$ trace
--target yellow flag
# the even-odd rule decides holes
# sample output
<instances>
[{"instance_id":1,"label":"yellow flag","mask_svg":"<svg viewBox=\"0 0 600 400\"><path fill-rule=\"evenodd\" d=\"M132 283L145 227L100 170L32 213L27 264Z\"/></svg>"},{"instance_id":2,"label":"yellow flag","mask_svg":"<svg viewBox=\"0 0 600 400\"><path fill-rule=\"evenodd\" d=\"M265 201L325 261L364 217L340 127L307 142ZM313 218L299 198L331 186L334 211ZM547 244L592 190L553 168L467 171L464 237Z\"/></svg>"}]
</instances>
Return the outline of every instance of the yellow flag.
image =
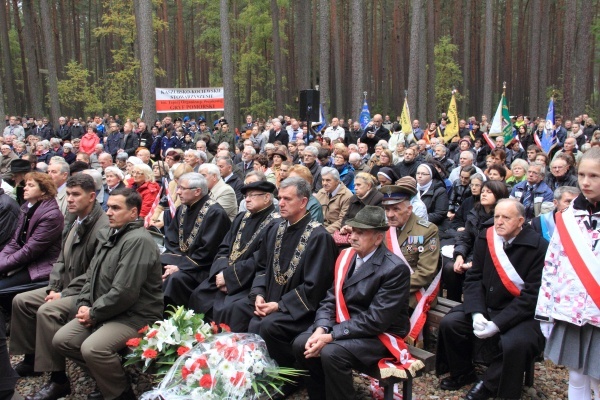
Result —
<instances>
[{"instance_id":1,"label":"yellow flag","mask_svg":"<svg viewBox=\"0 0 600 400\"><path fill-rule=\"evenodd\" d=\"M459 121L457 108L455 96L454 91L453 91L447 114L450 121L447 125L445 131L443 139L447 143L455 136L458 134L459 130L458 125Z\"/></svg>"},{"instance_id":2,"label":"yellow flag","mask_svg":"<svg viewBox=\"0 0 600 400\"><path fill-rule=\"evenodd\" d=\"M407 99L405 96L405 99L402 111L400 118L400 122L402 127L402 132L406 135L408 135L412 133L412 126L408 105Z\"/></svg>"}]
</instances>

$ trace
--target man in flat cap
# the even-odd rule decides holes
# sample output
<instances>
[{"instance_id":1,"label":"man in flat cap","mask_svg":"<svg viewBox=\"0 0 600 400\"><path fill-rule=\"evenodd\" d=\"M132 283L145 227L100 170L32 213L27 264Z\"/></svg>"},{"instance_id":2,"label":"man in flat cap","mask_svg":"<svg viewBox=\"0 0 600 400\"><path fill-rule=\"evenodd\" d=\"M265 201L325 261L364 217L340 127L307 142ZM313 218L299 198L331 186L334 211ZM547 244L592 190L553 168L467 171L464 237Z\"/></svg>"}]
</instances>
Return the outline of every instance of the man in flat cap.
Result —
<instances>
[{"instance_id":1,"label":"man in flat cap","mask_svg":"<svg viewBox=\"0 0 600 400\"><path fill-rule=\"evenodd\" d=\"M201 312L218 323L224 323L230 326L233 332L247 332L249 320L253 318L254 305L250 301L248 297L255 275L257 253L263 241L266 231L273 225L281 222L280 215L276 212L273 202L273 193L276 189L275 185L265 179L243 185L241 191L246 201L246 212L239 213L235 218L229 231L221 243L207 279L203 281L190 297L189 307L197 312Z\"/></svg>"},{"instance_id":2,"label":"man in flat cap","mask_svg":"<svg viewBox=\"0 0 600 400\"><path fill-rule=\"evenodd\" d=\"M305 379L310 400L355 399L352 370L357 370L372 376L385 377L394 369L396 373L412 373L422 365L410 358L402 338L408 334L410 327L408 308L410 284L410 271L407 264L385 247L384 242L388 226L385 220L385 213L380 207L367 206L357 213L356 217L346 222L353 229L350 238L351 248L341 251L336 263L334 283L321 303L312 326L294 340L293 351L300 368L309 372ZM395 364L380 371L377 364L383 359Z\"/></svg>"},{"instance_id":3,"label":"man in flat cap","mask_svg":"<svg viewBox=\"0 0 600 400\"><path fill-rule=\"evenodd\" d=\"M438 265L440 252L438 230L435 225L425 220L419 219L413 212L413 207L410 201L412 194L410 188L403 185L389 185L380 189L385 196L382 201L390 228L386 235L386 244L390 250L408 264L412 271L410 282L410 297L409 304L411 309L415 309L420 299L424 298L425 293L434 279ZM414 340L418 335L411 333Z\"/></svg>"}]
</instances>

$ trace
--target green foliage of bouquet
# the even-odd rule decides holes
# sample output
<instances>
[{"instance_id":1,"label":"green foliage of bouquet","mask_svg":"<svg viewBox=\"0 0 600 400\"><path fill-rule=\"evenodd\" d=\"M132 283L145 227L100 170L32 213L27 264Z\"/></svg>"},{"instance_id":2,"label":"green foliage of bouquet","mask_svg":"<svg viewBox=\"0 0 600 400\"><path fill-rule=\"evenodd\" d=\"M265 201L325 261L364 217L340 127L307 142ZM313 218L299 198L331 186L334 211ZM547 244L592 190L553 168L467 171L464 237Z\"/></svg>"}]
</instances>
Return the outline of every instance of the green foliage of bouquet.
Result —
<instances>
[{"instance_id":1,"label":"green foliage of bouquet","mask_svg":"<svg viewBox=\"0 0 600 400\"><path fill-rule=\"evenodd\" d=\"M204 314L197 314L192 310L187 310L183 307L174 308L166 313L170 315L168 319L154 323L152 327L146 326L138 331L145 336L132 338L126 343L133 352L126 357L125 366L139 363L143 364L142 371L146 372L151 366L155 366L157 375L164 375L178 358L187 352L195 345L203 342L209 337L220 332L230 332L230 328L224 324L217 325L213 322L207 323L203 320Z\"/></svg>"}]
</instances>

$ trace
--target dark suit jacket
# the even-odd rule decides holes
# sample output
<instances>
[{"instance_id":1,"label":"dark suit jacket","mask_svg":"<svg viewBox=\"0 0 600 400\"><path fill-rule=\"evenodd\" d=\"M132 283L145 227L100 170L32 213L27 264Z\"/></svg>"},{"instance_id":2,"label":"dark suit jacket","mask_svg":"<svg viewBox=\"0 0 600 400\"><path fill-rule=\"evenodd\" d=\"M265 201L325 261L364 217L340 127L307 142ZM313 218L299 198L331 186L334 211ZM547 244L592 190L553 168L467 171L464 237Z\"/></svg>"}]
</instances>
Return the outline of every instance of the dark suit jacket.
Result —
<instances>
[{"instance_id":1,"label":"dark suit jacket","mask_svg":"<svg viewBox=\"0 0 600 400\"><path fill-rule=\"evenodd\" d=\"M133 132L129 133L131 134L125 135L123 133L123 150L130 156L134 156L136 151L139 146L139 139L137 134Z\"/></svg>"},{"instance_id":2,"label":"dark suit jacket","mask_svg":"<svg viewBox=\"0 0 600 400\"><path fill-rule=\"evenodd\" d=\"M232 175L226 183L233 188L236 196L238 206L243 198L243 194L241 193L241 189L244 185L243 181L234 173Z\"/></svg>"},{"instance_id":3,"label":"dark suit jacket","mask_svg":"<svg viewBox=\"0 0 600 400\"><path fill-rule=\"evenodd\" d=\"M276 137L275 133L276 132L272 129L269 134L268 144L269 143L273 143L278 140L282 143L280 144L287 146L289 142L289 135L287 131L282 127L278 135Z\"/></svg>"},{"instance_id":4,"label":"dark suit jacket","mask_svg":"<svg viewBox=\"0 0 600 400\"><path fill-rule=\"evenodd\" d=\"M404 338L410 330L410 324L408 311L410 283L410 271L400 258L395 255L382 244L368 261L355 271L350 278L346 278L343 287L344 298L350 315L350 320L336 324L335 296L333 287L329 289L316 314L314 327L326 327L332 331L336 341L346 339L371 338L383 332L394 334Z\"/></svg>"},{"instance_id":5,"label":"dark suit jacket","mask_svg":"<svg viewBox=\"0 0 600 400\"><path fill-rule=\"evenodd\" d=\"M369 151L368 149L369 154L373 154L375 151L375 146L380 140L384 140L389 141L390 139L390 134L389 130L382 126L378 129L373 138L369 138L367 135L374 132L374 126L370 126L365 129L360 139L361 143L365 143L368 145Z\"/></svg>"},{"instance_id":6,"label":"dark suit jacket","mask_svg":"<svg viewBox=\"0 0 600 400\"><path fill-rule=\"evenodd\" d=\"M522 321L533 318L539 290L541 283L541 278L548 242L528 224L524 224L522 230L505 251L508 257L525 284L519 297L515 297L509 293L501 281L492 261L486 237L487 230L482 231L475 242L473 260L473 267L467 271L464 286L464 310L465 314L481 313L496 324L501 332L505 332Z\"/></svg>"}]
</instances>

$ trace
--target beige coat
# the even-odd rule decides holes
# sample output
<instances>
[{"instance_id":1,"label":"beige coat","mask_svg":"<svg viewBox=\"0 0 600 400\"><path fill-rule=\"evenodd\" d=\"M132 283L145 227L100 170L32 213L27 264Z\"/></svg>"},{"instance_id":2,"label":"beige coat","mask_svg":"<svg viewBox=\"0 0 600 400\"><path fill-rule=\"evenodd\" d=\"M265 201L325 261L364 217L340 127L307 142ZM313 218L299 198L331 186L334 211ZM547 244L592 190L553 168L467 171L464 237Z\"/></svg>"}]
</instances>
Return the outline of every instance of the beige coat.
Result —
<instances>
[{"instance_id":1,"label":"beige coat","mask_svg":"<svg viewBox=\"0 0 600 400\"><path fill-rule=\"evenodd\" d=\"M227 213L232 222L238 211L238 207L234 189L229 185L224 182L223 179L219 179L219 180L213 187L210 191L210 198L218 202L223 208Z\"/></svg>"},{"instance_id":2,"label":"beige coat","mask_svg":"<svg viewBox=\"0 0 600 400\"><path fill-rule=\"evenodd\" d=\"M329 233L333 233L341 228L343 219L348 211L350 205L350 201L353 195L351 191L340 181L340 187L335 196L329 199L329 193L324 190L326 189L320 189L318 193L315 196L322 206L324 221L323 225Z\"/></svg>"}]
</instances>

